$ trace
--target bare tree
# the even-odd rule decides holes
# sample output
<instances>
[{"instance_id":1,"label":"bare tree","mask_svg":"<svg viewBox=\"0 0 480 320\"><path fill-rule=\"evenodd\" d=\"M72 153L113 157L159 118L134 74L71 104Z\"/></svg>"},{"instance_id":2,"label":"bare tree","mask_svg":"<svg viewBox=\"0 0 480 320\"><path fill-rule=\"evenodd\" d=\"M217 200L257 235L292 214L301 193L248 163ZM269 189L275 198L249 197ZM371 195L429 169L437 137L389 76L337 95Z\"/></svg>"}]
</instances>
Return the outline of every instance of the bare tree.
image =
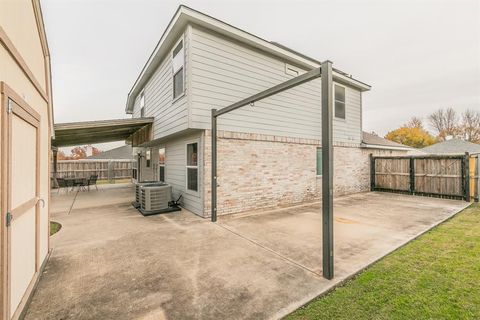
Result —
<instances>
[{"instance_id":1,"label":"bare tree","mask_svg":"<svg viewBox=\"0 0 480 320\"><path fill-rule=\"evenodd\" d=\"M421 118L414 116L404 125L409 128L416 128L423 129L423 122Z\"/></svg>"},{"instance_id":2,"label":"bare tree","mask_svg":"<svg viewBox=\"0 0 480 320\"><path fill-rule=\"evenodd\" d=\"M476 111L468 109L462 113L461 126L461 131L465 139L465 140L476 143L480 143L480 111Z\"/></svg>"},{"instance_id":3,"label":"bare tree","mask_svg":"<svg viewBox=\"0 0 480 320\"><path fill-rule=\"evenodd\" d=\"M439 139L443 141L448 136L452 136L456 137L460 134L459 129L459 120L456 112L452 107L445 109L440 109L433 113L428 116L429 123L433 128L436 132Z\"/></svg>"}]
</instances>

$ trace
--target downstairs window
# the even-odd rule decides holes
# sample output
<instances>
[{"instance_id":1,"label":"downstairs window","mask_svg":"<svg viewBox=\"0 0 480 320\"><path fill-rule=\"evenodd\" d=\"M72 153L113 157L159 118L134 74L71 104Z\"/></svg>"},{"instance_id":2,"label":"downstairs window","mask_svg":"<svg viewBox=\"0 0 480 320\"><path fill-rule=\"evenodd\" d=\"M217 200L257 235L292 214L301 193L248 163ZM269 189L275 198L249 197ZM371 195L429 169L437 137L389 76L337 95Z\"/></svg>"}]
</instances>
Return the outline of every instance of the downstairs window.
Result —
<instances>
[{"instance_id":1,"label":"downstairs window","mask_svg":"<svg viewBox=\"0 0 480 320\"><path fill-rule=\"evenodd\" d=\"M198 190L198 143L188 143L187 145L187 149L186 178L186 186L187 190L189 190L197 192Z\"/></svg>"}]
</instances>

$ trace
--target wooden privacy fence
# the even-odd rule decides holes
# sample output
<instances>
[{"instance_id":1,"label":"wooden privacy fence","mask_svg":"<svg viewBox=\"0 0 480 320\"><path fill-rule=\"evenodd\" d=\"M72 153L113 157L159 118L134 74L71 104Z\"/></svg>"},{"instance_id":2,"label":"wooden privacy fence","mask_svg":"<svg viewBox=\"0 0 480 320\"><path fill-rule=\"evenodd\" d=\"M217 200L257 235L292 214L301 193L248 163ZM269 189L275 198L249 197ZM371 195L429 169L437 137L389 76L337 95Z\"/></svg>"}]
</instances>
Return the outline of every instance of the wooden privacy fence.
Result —
<instances>
[{"instance_id":1,"label":"wooden privacy fence","mask_svg":"<svg viewBox=\"0 0 480 320\"><path fill-rule=\"evenodd\" d=\"M93 160L82 159L84 160L61 160L57 161L57 167L56 176L57 178L70 177L83 177L87 178L93 175L98 175L98 179L107 179L111 181L115 179L124 179L132 177L132 160L103 160L97 159ZM51 172L55 175L54 170L53 168Z\"/></svg>"},{"instance_id":2,"label":"wooden privacy fence","mask_svg":"<svg viewBox=\"0 0 480 320\"><path fill-rule=\"evenodd\" d=\"M418 195L458 199L463 199L470 202L472 199L479 200L479 155L466 155L444 155L410 156L393 157L377 156L379 157L370 156L371 162L371 190L404 193Z\"/></svg>"}]
</instances>

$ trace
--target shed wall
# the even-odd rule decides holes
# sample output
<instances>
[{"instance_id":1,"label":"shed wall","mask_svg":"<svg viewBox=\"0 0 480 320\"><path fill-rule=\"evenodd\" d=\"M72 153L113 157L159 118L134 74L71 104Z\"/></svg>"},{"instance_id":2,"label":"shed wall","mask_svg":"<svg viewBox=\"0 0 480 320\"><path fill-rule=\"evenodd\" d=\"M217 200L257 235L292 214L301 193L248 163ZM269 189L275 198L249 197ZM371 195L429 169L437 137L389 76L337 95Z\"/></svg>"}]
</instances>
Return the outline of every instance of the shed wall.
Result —
<instances>
[{"instance_id":1,"label":"shed wall","mask_svg":"<svg viewBox=\"0 0 480 320\"><path fill-rule=\"evenodd\" d=\"M39 172L39 197L45 201L39 203L39 246L38 257L40 265L44 262L48 254L49 246L49 213L50 201L49 191L50 140L49 105L29 79L18 63L8 51L4 45L0 43L0 82L4 82L32 108L41 115L39 135L40 133ZM44 96L48 95L49 68L46 63L39 31L34 13L33 1L27 0L17 1L0 1L0 25L11 41L38 84ZM11 310L10 316L18 317L22 310L23 302L19 304L18 298L21 293L24 302L31 290L24 292L12 294L11 305L5 307ZM17 241L16 245L25 245L30 250L35 250L31 245L31 233L19 232L12 241ZM20 276L25 279L31 280L31 274L24 273ZM5 286L6 284L0 279L1 286ZM32 220L23 222L30 225ZM6 207L2 200L2 208ZM1 163L2 168L7 163ZM11 280L17 282L17 277ZM2 180L7 178L0 175ZM20 190L13 190L14 194ZM0 135L0 140L5 138ZM2 222L6 223L3 217ZM25 215L25 220L29 217Z\"/></svg>"}]
</instances>

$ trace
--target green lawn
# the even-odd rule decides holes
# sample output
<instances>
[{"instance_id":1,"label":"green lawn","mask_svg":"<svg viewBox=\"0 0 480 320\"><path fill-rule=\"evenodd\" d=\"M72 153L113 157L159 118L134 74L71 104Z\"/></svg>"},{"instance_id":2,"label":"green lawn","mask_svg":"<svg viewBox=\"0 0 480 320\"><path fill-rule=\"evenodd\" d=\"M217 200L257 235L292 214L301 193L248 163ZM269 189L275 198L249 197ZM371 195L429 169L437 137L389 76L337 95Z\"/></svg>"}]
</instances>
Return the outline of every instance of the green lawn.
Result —
<instances>
[{"instance_id":1,"label":"green lawn","mask_svg":"<svg viewBox=\"0 0 480 320\"><path fill-rule=\"evenodd\" d=\"M474 204L451 219L386 257L337 289L289 315L286 319L455 319L480 319L480 205Z\"/></svg>"},{"instance_id":2,"label":"green lawn","mask_svg":"<svg viewBox=\"0 0 480 320\"><path fill-rule=\"evenodd\" d=\"M129 178L125 179L118 179L113 181L115 182L111 182L114 183L127 183L131 182L131 179ZM110 181L106 179L101 179L103 180L97 180L97 184L101 185L102 184L111 184L111 183Z\"/></svg>"},{"instance_id":3,"label":"green lawn","mask_svg":"<svg viewBox=\"0 0 480 320\"><path fill-rule=\"evenodd\" d=\"M58 232L61 228L61 224L56 222L50 221L50 236Z\"/></svg>"}]
</instances>

